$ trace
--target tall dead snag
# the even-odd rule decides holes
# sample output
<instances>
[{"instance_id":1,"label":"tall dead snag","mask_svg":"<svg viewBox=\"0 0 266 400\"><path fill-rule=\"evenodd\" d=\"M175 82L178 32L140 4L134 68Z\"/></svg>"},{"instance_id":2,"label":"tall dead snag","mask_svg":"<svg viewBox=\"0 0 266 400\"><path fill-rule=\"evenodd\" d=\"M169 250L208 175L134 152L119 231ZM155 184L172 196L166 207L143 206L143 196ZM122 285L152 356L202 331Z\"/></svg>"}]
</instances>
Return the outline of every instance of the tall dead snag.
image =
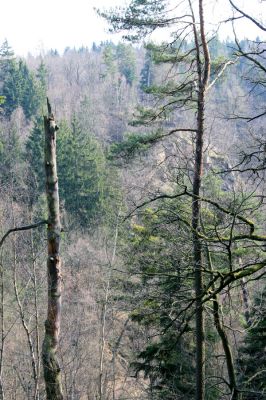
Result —
<instances>
[{"instance_id":1,"label":"tall dead snag","mask_svg":"<svg viewBox=\"0 0 266 400\"><path fill-rule=\"evenodd\" d=\"M58 183L56 159L56 132L58 129L53 116L48 98L47 100L48 116L44 116L45 150L46 193L48 208L48 226L47 231L48 253L47 264L48 286L48 304L47 319L45 323L45 335L43 343L42 354L45 384L46 386L47 400L63 400L60 367L56 356L58 345L60 327L61 307L61 261L59 252L61 229L59 209L59 202Z\"/></svg>"}]
</instances>

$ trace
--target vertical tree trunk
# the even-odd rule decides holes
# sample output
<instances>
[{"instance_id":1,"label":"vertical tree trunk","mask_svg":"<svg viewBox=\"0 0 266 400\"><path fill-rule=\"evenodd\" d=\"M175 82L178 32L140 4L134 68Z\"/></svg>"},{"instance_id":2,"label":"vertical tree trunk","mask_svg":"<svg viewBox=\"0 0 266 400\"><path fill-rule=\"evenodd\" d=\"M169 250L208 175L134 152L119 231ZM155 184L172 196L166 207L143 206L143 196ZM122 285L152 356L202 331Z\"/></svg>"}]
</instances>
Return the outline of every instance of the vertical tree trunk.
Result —
<instances>
[{"instance_id":1,"label":"vertical tree trunk","mask_svg":"<svg viewBox=\"0 0 266 400\"><path fill-rule=\"evenodd\" d=\"M36 372L37 374L35 383L35 387L34 400L39 400L39 391L40 369L40 361L41 363L40 354L40 344L39 323L39 316L37 287L36 266L36 262L35 257L36 259L34 248L32 229L30 232L31 250L33 275L33 279L34 301L34 309L35 331L36 339L35 337L36 345ZM30 221L32 224L32 213L30 213L31 216Z\"/></svg>"},{"instance_id":2,"label":"vertical tree trunk","mask_svg":"<svg viewBox=\"0 0 266 400\"><path fill-rule=\"evenodd\" d=\"M220 308L219 299L217 293L213 297L213 311L214 323L217 331L221 339L226 361L228 376L231 393L230 400L239 400L236 378L235 368L234 366L232 353L229 341L225 330L223 326L223 323L220 317ZM209 249L208 244L206 244L206 251L208 267L211 272L213 280L213 267L211 255ZM215 284L213 284L212 287L213 292L215 292ZM203 231L204 233L204 226Z\"/></svg>"},{"instance_id":3,"label":"vertical tree trunk","mask_svg":"<svg viewBox=\"0 0 266 400\"><path fill-rule=\"evenodd\" d=\"M249 326L251 325L250 316L249 298L248 287L247 289L247 284L244 277L240 280L242 294L244 309L244 314L247 326ZM238 258L239 264L239 265L242 269L243 265L242 258L240 257Z\"/></svg>"},{"instance_id":4,"label":"vertical tree trunk","mask_svg":"<svg viewBox=\"0 0 266 400\"><path fill-rule=\"evenodd\" d=\"M104 397L103 377L104 367L104 356L106 344L106 320L109 302L110 292L110 288L113 270L116 254L118 235L120 208L120 206L117 218L114 237L114 244L111 259L109 263L109 268L106 287L105 291L105 295L101 319L101 324L100 347L100 355L99 388L99 400L102 400ZM113 397L114 399L114 392Z\"/></svg>"},{"instance_id":5,"label":"vertical tree trunk","mask_svg":"<svg viewBox=\"0 0 266 400\"><path fill-rule=\"evenodd\" d=\"M4 394L3 379L3 370L4 352L5 340L6 336L4 322L5 311L4 306L4 274L2 260L2 255L1 253L0 266L0 285L1 295L0 306L0 313L1 323L0 321L1 329L1 334L0 355L0 400L4 400L5 398Z\"/></svg>"},{"instance_id":6,"label":"vertical tree trunk","mask_svg":"<svg viewBox=\"0 0 266 400\"><path fill-rule=\"evenodd\" d=\"M203 292L202 251L201 241L197 233L200 228L200 202L199 198L201 186L201 179L203 171L203 156L204 134L204 118L205 96L210 74L210 58L205 33L203 7L202 0L199 0L198 4L199 6L200 32L198 32L194 15L191 1L189 0L192 15L194 39L195 40L198 86L197 111L197 127L194 165L193 188L192 215L193 240L194 276L194 281L196 300L196 365L196 400L204 400L205 396L205 340L204 317L203 307L201 299ZM203 57L201 54L201 46L203 51Z\"/></svg>"},{"instance_id":7,"label":"vertical tree trunk","mask_svg":"<svg viewBox=\"0 0 266 400\"><path fill-rule=\"evenodd\" d=\"M47 264L48 286L48 304L47 319L45 323L45 335L43 343L42 354L45 384L46 386L47 400L63 400L60 367L56 356L59 338L61 309L61 261L59 251L61 230L59 210L59 204L58 183L56 159L56 132L58 128L55 122L48 99L47 98L48 116L44 116L45 146L45 161L46 183L46 192L48 208L48 227L47 231L48 253Z\"/></svg>"},{"instance_id":8,"label":"vertical tree trunk","mask_svg":"<svg viewBox=\"0 0 266 400\"><path fill-rule=\"evenodd\" d=\"M202 248L201 241L196 233L199 229L200 213L200 201L194 196L192 203L192 216L193 238L194 273L194 280L196 300L196 381L196 400L203 400L205 395L205 390L204 386L205 380L205 340L204 317L202 301L201 300L203 292L202 256ZM204 113L204 94L202 90L200 90L198 102L198 115L196 141L196 146L195 163L193 185L193 194L198 197L200 193L203 156L203 135L204 127L203 129Z\"/></svg>"}]
</instances>

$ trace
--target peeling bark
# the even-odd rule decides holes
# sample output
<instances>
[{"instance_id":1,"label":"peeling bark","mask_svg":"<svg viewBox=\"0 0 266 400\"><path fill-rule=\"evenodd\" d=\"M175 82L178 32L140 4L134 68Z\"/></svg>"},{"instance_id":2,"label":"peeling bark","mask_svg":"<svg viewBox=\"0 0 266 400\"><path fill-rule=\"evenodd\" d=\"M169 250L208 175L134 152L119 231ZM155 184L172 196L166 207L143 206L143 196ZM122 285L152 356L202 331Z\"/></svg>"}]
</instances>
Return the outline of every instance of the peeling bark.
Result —
<instances>
[{"instance_id":1,"label":"peeling bark","mask_svg":"<svg viewBox=\"0 0 266 400\"><path fill-rule=\"evenodd\" d=\"M42 356L45 382L46 388L47 400L63 400L61 377L60 367L56 355L58 347L60 327L61 309L61 260L59 251L61 230L59 207L58 179L57 175L56 154L56 132L58 128L55 122L48 99L47 98L48 116L44 116L45 150L46 193L48 208L48 225L47 232L48 252L47 265L48 287L48 303L47 318L45 324L45 335L42 350Z\"/></svg>"}]
</instances>

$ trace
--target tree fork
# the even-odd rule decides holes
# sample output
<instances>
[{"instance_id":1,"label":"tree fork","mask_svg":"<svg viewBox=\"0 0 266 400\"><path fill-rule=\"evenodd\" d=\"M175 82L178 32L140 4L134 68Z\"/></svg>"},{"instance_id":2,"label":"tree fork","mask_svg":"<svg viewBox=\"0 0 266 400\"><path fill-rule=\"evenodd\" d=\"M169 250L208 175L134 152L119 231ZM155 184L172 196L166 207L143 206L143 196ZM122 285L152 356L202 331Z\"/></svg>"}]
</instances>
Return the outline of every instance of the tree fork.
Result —
<instances>
[{"instance_id":1,"label":"tree fork","mask_svg":"<svg viewBox=\"0 0 266 400\"><path fill-rule=\"evenodd\" d=\"M61 373L56 353L57 353L59 339L61 312L61 284L62 280L61 273L61 260L59 251L60 247L61 226L60 221L58 183L56 157L56 132L58 128L51 110L51 106L47 98L48 116L44 116L45 151L44 158L45 162L46 184L46 193L48 208L48 220L47 235L48 251L47 266L48 288L48 301L47 318L45 324L45 333L42 350L42 357L44 373L44 377L46 388L47 400L63 400L61 377Z\"/></svg>"}]
</instances>

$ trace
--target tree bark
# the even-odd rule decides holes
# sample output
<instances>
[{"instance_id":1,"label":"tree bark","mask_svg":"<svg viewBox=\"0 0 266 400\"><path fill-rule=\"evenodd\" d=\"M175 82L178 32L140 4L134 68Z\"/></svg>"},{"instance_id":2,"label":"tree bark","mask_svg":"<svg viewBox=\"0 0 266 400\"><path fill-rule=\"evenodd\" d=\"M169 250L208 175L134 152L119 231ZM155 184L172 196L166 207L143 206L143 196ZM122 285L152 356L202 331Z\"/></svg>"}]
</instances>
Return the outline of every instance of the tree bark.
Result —
<instances>
[{"instance_id":1,"label":"tree bark","mask_svg":"<svg viewBox=\"0 0 266 400\"><path fill-rule=\"evenodd\" d=\"M201 240L197 233L200 228L200 210L201 206L199 198L201 186L201 181L203 170L203 156L204 134L204 118L205 96L210 74L210 58L205 33L203 7L202 0L199 0L198 5L199 6L200 32L198 33L191 1L189 0L192 15L193 29L196 52L196 60L198 84L197 111L197 126L194 164L193 187L192 214L193 240L194 276L194 281L196 300L196 310L195 314L196 332L196 400L204 400L205 396L205 341L204 312L202 302L202 298L204 287L203 283L202 260L202 247ZM203 50L203 63L201 59L201 45Z\"/></svg>"},{"instance_id":2,"label":"tree bark","mask_svg":"<svg viewBox=\"0 0 266 400\"><path fill-rule=\"evenodd\" d=\"M231 389L231 395L230 400L239 400L239 394L237 386L236 376L235 369L233 361L233 357L229 341L225 330L223 326L223 323L220 317L220 306L219 301L218 294L214 294L213 299L213 311L214 323L221 340L225 356L226 362L229 381L230 391ZM211 256L208 245L207 243L206 245L207 261L209 270L213 273L213 266ZM215 293L215 285L213 284L212 288Z\"/></svg>"},{"instance_id":3,"label":"tree bark","mask_svg":"<svg viewBox=\"0 0 266 400\"><path fill-rule=\"evenodd\" d=\"M47 319L45 323L45 335L42 350L42 356L44 373L44 377L46 388L47 400L62 400L63 398L60 367L56 355L58 347L60 326L61 310L61 260L59 252L61 229L59 209L59 200L56 155L56 132L58 128L55 122L48 99L47 98L48 116L44 116L45 150L46 193L48 208L48 225L47 232L48 252L47 265L48 287L48 302Z\"/></svg>"}]
</instances>

